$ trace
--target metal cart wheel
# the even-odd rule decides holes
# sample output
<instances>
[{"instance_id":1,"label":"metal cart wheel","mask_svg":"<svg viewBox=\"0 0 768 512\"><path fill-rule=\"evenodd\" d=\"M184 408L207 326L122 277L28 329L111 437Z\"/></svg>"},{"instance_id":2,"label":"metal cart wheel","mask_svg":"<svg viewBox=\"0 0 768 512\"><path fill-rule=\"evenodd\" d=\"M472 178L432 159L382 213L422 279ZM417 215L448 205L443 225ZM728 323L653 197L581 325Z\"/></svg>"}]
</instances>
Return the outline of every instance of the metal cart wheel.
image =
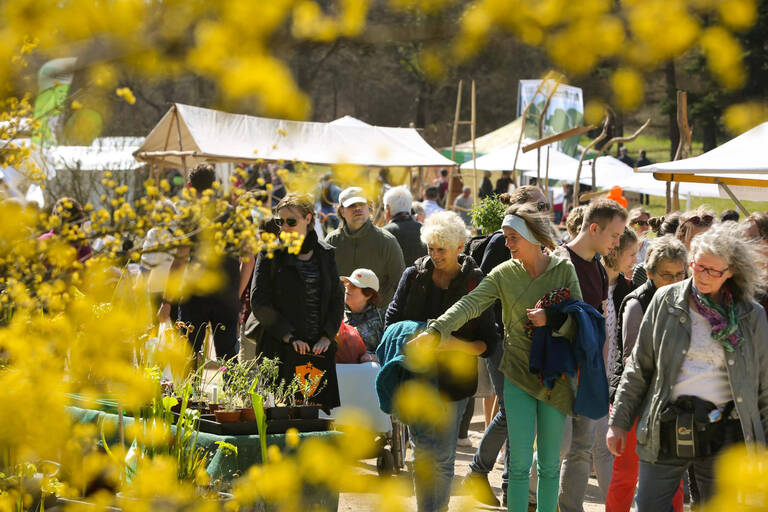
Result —
<instances>
[{"instance_id":1,"label":"metal cart wheel","mask_svg":"<svg viewBox=\"0 0 768 512\"><path fill-rule=\"evenodd\" d=\"M393 454L388 450L382 447L379 452L377 459L377 471L380 476L392 476L395 472L395 460Z\"/></svg>"}]
</instances>

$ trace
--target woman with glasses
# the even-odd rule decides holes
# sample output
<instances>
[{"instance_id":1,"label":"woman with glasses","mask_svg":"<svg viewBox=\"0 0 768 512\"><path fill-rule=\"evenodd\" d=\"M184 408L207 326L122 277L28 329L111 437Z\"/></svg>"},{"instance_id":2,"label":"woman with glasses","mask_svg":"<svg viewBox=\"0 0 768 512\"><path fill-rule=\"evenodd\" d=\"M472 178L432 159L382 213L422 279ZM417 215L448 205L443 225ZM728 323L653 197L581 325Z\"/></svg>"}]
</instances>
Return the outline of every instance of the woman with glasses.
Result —
<instances>
[{"instance_id":1,"label":"woman with glasses","mask_svg":"<svg viewBox=\"0 0 768 512\"><path fill-rule=\"evenodd\" d=\"M669 235L675 236L680 223L681 212L672 212L664 216L649 218L649 225L655 234L657 238ZM635 267L632 279L633 285L636 287L642 286L648 279L643 261Z\"/></svg>"},{"instance_id":2,"label":"woman with glasses","mask_svg":"<svg viewBox=\"0 0 768 512\"><path fill-rule=\"evenodd\" d=\"M661 288L651 299L640 326L636 344L627 362L614 402L606 441L610 450L618 457L627 450L627 436L637 417L637 453L639 457L639 486L637 499L639 512L668 510L685 469L694 467L701 503L710 500L714 492L716 455L730 445L765 444L768 419L768 322L761 307L752 299L763 280L763 257L754 242L742 239L734 222L725 222L692 239L689 255L692 278ZM679 272L670 268L663 273L673 275Z\"/></svg>"},{"instance_id":3,"label":"woman with glasses","mask_svg":"<svg viewBox=\"0 0 768 512\"><path fill-rule=\"evenodd\" d=\"M288 383L297 373L314 378L321 372L326 372L318 385L319 392L313 400L328 410L340 405L334 360L336 348L335 337L341 324L344 310L344 291L338 274L333 247L319 239L314 228L315 215L313 198L309 195L291 193L282 198L275 208L275 221L283 233L295 233L304 239L298 252L286 250L276 251L272 257L263 252L258 256L255 267L251 296L252 311L263 327L262 349L265 357L279 357L281 362L281 375Z\"/></svg>"},{"instance_id":4,"label":"woman with glasses","mask_svg":"<svg viewBox=\"0 0 768 512\"><path fill-rule=\"evenodd\" d=\"M684 213L680 216L679 225L677 229L676 236L685 246L688 251L690 249L693 238L708 230L712 226L715 221L715 212L705 205L698 208Z\"/></svg>"},{"instance_id":5,"label":"woman with glasses","mask_svg":"<svg viewBox=\"0 0 768 512\"><path fill-rule=\"evenodd\" d=\"M687 253L683 244L671 234L650 240L644 264L647 270L649 278L643 285L626 295L619 305L617 320L616 346L610 378L610 397L613 399L621 379L626 361L633 350L644 314L657 289L686 279ZM606 512L629 512L634 496L637 483L639 459L635 450L636 442L636 423L627 434L626 445L622 455L615 458L612 476L606 499ZM675 512L682 510L682 491L675 496Z\"/></svg>"}]
</instances>

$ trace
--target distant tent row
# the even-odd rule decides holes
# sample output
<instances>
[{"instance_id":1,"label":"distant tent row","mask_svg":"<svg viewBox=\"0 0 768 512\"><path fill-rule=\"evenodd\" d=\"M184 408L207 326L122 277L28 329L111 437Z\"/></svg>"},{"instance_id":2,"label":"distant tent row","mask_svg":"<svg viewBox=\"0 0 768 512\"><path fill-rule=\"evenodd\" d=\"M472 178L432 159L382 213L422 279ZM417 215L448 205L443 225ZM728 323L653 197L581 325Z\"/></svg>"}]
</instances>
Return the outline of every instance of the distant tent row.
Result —
<instances>
[{"instance_id":1,"label":"distant tent row","mask_svg":"<svg viewBox=\"0 0 768 512\"><path fill-rule=\"evenodd\" d=\"M361 121L342 118L334 123L304 122L273 119L229 113L175 103L150 133L142 145L134 154L137 160L169 167L191 166L201 162L246 162L267 161L302 162L321 165L353 164L374 167L453 166L453 162L436 151L412 128L388 128L369 125Z\"/></svg>"}]
</instances>

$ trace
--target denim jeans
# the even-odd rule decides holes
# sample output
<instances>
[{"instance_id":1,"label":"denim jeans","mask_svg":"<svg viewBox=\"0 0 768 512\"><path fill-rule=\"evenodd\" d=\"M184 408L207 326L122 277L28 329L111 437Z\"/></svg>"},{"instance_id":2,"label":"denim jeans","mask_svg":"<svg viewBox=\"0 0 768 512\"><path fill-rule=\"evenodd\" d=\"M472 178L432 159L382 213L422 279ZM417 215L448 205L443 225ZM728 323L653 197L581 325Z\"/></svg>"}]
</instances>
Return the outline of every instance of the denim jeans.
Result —
<instances>
[{"instance_id":1,"label":"denim jeans","mask_svg":"<svg viewBox=\"0 0 768 512\"><path fill-rule=\"evenodd\" d=\"M583 512L583 503L593 462L593 452L595 447L598 425L603 429L601 422L608 419L595 420L582 416L569 418L571 425L571 432L570 447L563 461L560 482L559 508L561 512ZM612 471L613 461L604 457L595 459L595 467L602 494L606 493L609 485ZM605 433L603 430L602 443L605 444Z\"/></svg>"},{"instance_id":2,"label":"denim jeans","mask_svg":"<svg viewBox=\"0 0 768 512\"><path fill-rule=\"evenodd\" d=\"M714 468L716 456L691 459L670 459L650 463L641 460L639 464L639 475L637 500L638 512L656 512L670 509L675 493L679 487L681 478L689 467L693 466L702 504L713 498L715 481Z\"/></svg>"},{"instance_id":3,"label":"denim jeans","mask_svg":"<svg viewBox=\"0 0 768 512\"><path fill-rule=\"evenodd\" d=\"M509 447L507 437L507 424L503 399L504 391L504 377L498 368L503 351L502 344L497 344L497 348L491 356L485 359L489 372L492 385L497 396L499 406L499 410L486 430L474 456L469 466L471 472L486 475L492 471L495 465L497 457L502 446L506 443L507 449L505 455L505 462L502 477L502 493L506 495L508 483L508 475Z\"/></svg>"},{"instance_id":4,"label":"denim jeans","mask_svg":"<svg viewBox=\"0 0 768 512\"><path fill-rule=\"evenodd\" d=\"M447 423L441 429L421 424L413 424L409 425L410 434L414 444L414 485L418 512L435 512L447 510L450 498L454 469L459 423L467 404L467 398L451 402L444 402L436 405L443 408Z\"/></svg>"}]
</instances>

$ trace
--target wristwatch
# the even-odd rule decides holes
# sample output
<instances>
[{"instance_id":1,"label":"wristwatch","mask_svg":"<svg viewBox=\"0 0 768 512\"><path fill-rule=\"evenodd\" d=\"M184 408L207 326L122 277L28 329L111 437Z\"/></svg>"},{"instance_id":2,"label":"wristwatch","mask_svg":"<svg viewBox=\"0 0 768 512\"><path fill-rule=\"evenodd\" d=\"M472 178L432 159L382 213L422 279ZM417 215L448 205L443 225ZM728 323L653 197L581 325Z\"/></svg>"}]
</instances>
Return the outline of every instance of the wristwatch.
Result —
<instances>
[{"instance_id":1,"label":"wristwatch","mask_svg":"<svg viewBox=\"0 0 768 512\"><path fill-rule=\"evenodd\" d=\"M297 338L292 334L290 334L287 342L288 344L292 344L293 342L297 340Z\"/></svg>"}]
</instances>

